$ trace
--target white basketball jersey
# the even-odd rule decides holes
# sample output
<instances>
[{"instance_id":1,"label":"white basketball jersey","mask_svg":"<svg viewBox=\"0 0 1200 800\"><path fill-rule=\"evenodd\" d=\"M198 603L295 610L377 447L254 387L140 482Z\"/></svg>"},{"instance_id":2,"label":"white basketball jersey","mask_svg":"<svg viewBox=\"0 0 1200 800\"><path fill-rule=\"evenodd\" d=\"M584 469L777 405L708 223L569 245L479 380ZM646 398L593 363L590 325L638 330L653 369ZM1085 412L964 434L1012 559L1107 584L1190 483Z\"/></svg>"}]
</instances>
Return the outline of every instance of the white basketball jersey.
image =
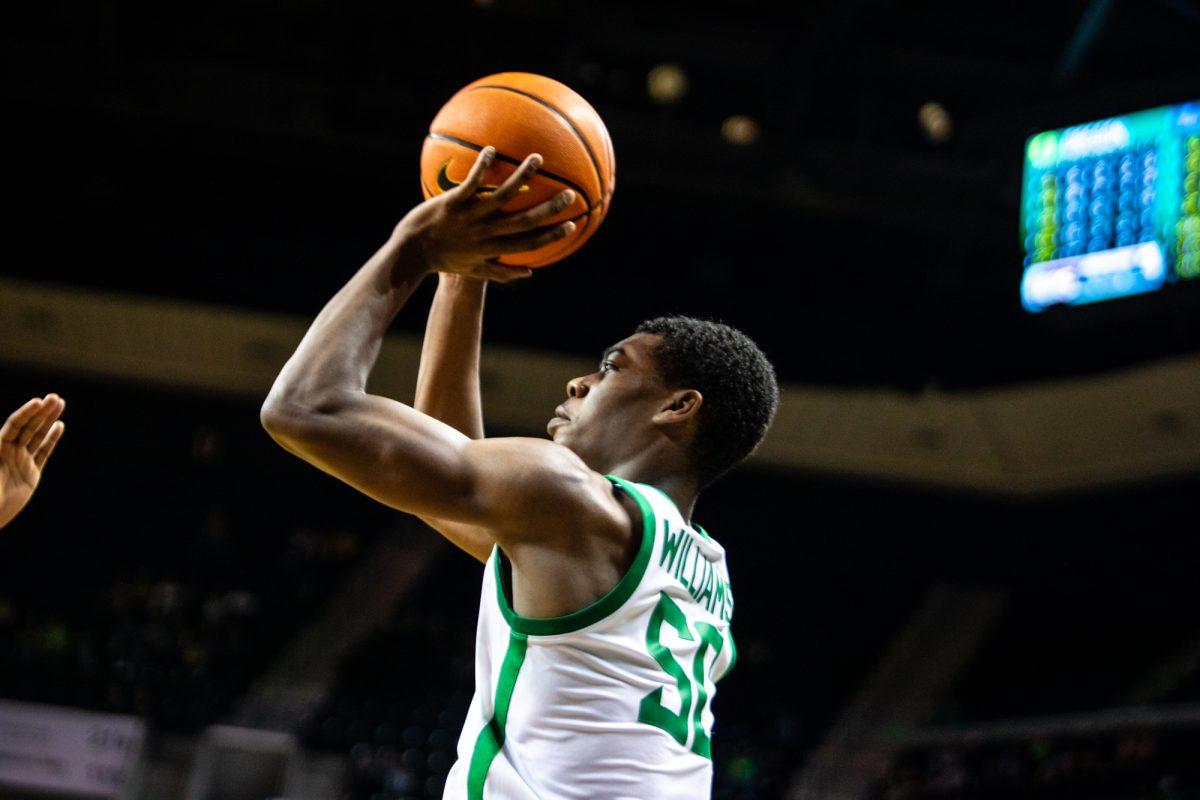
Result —
<instances>
[{"instance_id":1,"label":"white basketball jersey","mask_svg":"<svg viewBox=\"0 0 1200 800\"><path fill-rule=\"evenodd\" d=\"M652 486L606 477L636 500L644 519L641 545L630 569L609 593L577 612L554 618L529 618L516 615L501 577L502 555L496 547L485 567L476 643L476 690L458 745L458 759L448 775L444 798L451 800L692 800L711 797L711 743L715 682L730 671L737 656L730 630L733 602L723 548L698 527L686 524L670 498Z\"/></svg>"}]
</instances>

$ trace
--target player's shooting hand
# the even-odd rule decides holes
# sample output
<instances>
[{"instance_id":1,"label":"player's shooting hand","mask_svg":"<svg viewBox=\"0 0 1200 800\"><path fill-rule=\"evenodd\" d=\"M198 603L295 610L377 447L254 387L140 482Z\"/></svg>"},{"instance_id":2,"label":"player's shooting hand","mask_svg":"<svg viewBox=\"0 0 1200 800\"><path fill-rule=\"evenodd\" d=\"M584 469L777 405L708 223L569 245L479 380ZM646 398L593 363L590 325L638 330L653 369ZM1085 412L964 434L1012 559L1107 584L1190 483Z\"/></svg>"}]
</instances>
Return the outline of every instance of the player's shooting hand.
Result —
<instances>
[{"instance_id":1,"label":"player's shooting hand","mask_svg":"<svg viewBox=\"0 0 1200 800\"><path fill-rule=\"evenodd\" d=\"M487 146L479 155L466 179L458 187L430 199L413 209L397 226L397 233L413 237L418 244L431 270L502 282L531 276L531 269L500 264L493 260L502 255L535 250L562 238L575 229L573 221L547 226L547 222L574 201L574 192L567 190L528 210L509 213L501 212L501 207L511 199L539 168L542 158L536 154L530 155L507 180L493 192L480 192L485 172L495 159L495 149Z\"/></svg>"},{"instance_id":2,"label":"player's shooting hand","mask_svg":"<svg viewBox=\"0 0 1200 800\"><path fill-rule=\"evenodd\" d=\"M11 414L0 429L0 527L6 525L28 502L39 482L44 466L64 431L64 423L58 420L65 407L65 401L55 393L41 398L33 398Z\"/></svg>"}]
</instances>

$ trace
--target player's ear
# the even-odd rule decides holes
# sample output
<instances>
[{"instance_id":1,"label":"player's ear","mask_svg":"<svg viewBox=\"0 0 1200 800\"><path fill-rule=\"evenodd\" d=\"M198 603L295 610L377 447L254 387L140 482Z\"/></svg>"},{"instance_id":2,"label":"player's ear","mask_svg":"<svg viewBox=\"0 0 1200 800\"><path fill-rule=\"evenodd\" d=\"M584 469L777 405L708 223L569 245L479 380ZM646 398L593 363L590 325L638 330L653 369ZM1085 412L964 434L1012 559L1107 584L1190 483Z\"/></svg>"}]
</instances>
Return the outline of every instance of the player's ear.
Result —
<instances>
[{"instance_id":1,"label":"player's ear","mask_svg":"<svg viewBox=\"0 0 1200 800\"><path fill-rule=\"evenodd\" d=\"M699 391L692 389L674 391L665 399L653 419L656 424L665 425L681 424L693 419L698 412L703 402L703 397Z\"/></svg>"}]
</instances>

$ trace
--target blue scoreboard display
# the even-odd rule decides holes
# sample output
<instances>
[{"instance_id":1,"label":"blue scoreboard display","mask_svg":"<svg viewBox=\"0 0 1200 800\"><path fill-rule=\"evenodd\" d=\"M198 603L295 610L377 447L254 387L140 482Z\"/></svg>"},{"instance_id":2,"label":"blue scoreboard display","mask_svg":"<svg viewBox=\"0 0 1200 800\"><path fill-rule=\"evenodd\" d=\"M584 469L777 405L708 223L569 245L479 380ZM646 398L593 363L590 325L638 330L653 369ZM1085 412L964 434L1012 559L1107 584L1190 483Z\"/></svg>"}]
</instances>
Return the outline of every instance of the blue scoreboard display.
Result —
<instances>
[{"instance_id":1,"label":"blue scoreboard display","mask_svg":"<svg viewBox=\"0 0 1200 800\"><path fill-rule=\"evenodd\" d=\"M1027 141L1022 200L1022 237L1025 255L1021 295L1024 308L1034 313L1058 304L1075 305L1159 290L1167 284L1200 278L1200 100L1036 134Z\"/></svg>"}]
</instances>

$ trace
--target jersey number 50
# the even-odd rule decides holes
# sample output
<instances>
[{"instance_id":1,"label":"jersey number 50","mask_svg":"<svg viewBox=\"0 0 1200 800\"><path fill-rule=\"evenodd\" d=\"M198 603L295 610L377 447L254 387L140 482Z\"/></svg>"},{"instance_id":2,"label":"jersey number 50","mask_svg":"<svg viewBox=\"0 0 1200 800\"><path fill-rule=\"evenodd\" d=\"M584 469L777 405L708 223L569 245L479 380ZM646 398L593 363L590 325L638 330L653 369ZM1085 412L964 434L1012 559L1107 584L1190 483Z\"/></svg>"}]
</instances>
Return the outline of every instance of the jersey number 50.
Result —
<instances>
[{"instance_id":1,"label":"jersey number 50","mask_svg":"<svg viewBox=\"0 0 1200 800\"><path fill-rule=\"evenodd\" d=\"M710 648L716 658L725 643L717 627L704 622L695 622L695 635L685 614L666 593L660 593L660 598L651 616L646 636L649 653L660 666L675 680L680 698L680 709L678 714L661 704L663 688L659 687L641 699L638 721L658 727L670 735L681 745L686 747L689 736L689 727L695 728L691 750L701 756L711 759L711 739L703 723L703 713L710 705L715 683L709 681L708 672L705 668L706 657ZM695 681L695 701L693 705L693 682L669 648L661 643L661 631L664 624L671 626L682 640L695 641L697 633L701 641L692 659L692 675Z\"/></svg>"}]
</instances>

